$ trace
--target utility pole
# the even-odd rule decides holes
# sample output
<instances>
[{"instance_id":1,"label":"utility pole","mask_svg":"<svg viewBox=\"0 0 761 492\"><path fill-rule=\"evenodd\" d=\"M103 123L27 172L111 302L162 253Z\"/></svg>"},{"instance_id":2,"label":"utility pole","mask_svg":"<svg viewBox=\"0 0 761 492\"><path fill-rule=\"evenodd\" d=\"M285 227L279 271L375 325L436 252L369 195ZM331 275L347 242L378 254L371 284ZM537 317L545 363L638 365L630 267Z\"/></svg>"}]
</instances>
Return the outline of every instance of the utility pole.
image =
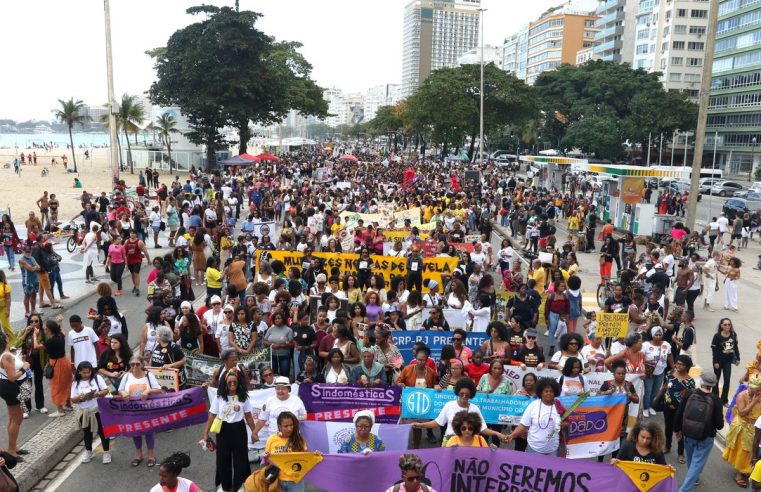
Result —
<instances>
[{"instance_id":1,"label":"utility pole","mask_svg":"<svg viewBox=\"0 0 761 492\"><path fill-rule=\"evenodd\" d=\"M487 9L479 8L480 16L481 45L480 48L480 126L479 149L479 153L480 167L483 168L483 150L484 128L484 25L483 21L484 13Z\"/></svg>"},{"instance_id":2,"label":"utility pole","mask_svg":"<svg viewBox=\"0 0 761 492\"><path fill-rule=\"evenodd\" d=\"M115 100L114 89L112 51L111 34L110 11L109 0L104 0L105 25L106 47L107 69L108 102L109 114L108 122L109 126L110 156L113 184L115 184L119 181L120 171L116 115L118 114L118 108Z\"/></svg>"},{"instance_id":3,"label":"utility pole","mask_svg":"<svg viewBox=\"0 0 761 492\"><path fill-rule=\"evenodd\" d=\"M705 133L707 122L707 113L710 93L717 27L719 4L719 0L710 0L708 20L708 26L706 34L706 46L699 97L699 111L695 139L690 191L688 199L687 218L686 225L690 230L694 230L696 217L697 200L704 145Z\"/></svg>"}]
</instances>

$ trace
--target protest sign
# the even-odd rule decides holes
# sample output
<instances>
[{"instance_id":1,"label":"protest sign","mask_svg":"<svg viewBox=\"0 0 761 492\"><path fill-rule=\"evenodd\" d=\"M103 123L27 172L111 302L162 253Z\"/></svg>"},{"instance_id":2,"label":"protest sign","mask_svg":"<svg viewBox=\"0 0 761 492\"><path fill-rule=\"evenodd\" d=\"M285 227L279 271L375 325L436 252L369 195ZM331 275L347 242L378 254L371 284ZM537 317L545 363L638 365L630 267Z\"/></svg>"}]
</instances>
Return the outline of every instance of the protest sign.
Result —
<instances>
[{"instance_id":1,"label":"protest sign","mask_svg":"<svg viewBox=\"0 0 761 492\"><path fill-rule=\"evenodd\" d=\"M407 272L406 258L400 258L387 256L371 255L373 273L382 274L386 283L390 283L393 277L405 276ZM325 263L325 269L329 271L333 268L339 268L341 278L348 274L356 274L359 255L352 253L334 253L314 252L312 256L323 259ZM458 262L457 258L423 258L423 280L432 279L443 285L442 275L450 275L457 268ZM278 260L283 262L286 270L292 266L301 267L301 260L304 253L278 250L268 251L259 250L259 259ZM427 288L424 287L423 292L427 292Z\"/></svg>"},{"instance_id":2,"label":"protest sign","mask_svg":"<svg viewBox=\"0 0 761 492\"><path fill-rule=\"evenodd\" d=\"M287 453L272 453L267 459L281 470L288 470L288 473L295 483L301 482L307 473L323 460L323 456L312 452L291 452Z\"/></svg>"},{"instance_id":3,"label":"protest sign","mask_svg":"<svg viewBox=\"0 0 761 492\"><path fill-rule=\"evenodd\" d=\"M149 395L145 401L139 398L122 399L116 398L98 398L98 406L103 430L106 437L135 437L205 423L207 419L207 409L203 390L199 388L191 388L179 392L157 395Z\"/></svg>"},{"instance_id":4,"label":"protest sign","mask_svg":"<svg viewBox=\"0 0 761 492\"><path fill-rule=\"evenodd\" d=\"M214 373L218 367L222 366L222 359L205 355L183 349L186 360L186 362L183 368L186 376L186 384L194 386L199 386L206 382L210 381ZM261 383L260 373L263 368L271 366L270 350L267 346L259 349L254 349L251 354L247 354L239 355L239 363L247 367L249 374L249 381L253 386Z\"/></svg>"},{"instance_id":5,"label":"protest sign","mask_svg":"<svg viewBox=\"0 0 761 492\"><path fill-rule=\"evenodd\" d=\"M327 422L307 421L300 424L300 428L302 435L309 445L309 450L318 450L324 453L337 453L342 443L356 431L353 422ZM386 451L403 451L408 449L409 436L412 426L408 424L397 425L393 424L380 424L376 423L370 431L382 440Z\"/></svg>"},{"instance_id":6,"label":"protest sign","mask_svg":"<svg viewBox=\"0 0 761 492\"><path fill-rule=\"evenodd\" d=\"M626 395L589 396L568 418L570 434L568 444L568 458L585 458L608 454L619 448L619 439L626 401ZM478 393L470 402L479 407L486 423L491 424L518 424L522 415L532 398L525 396ZM456 395L451 391L438 391L431 389L405 387L402 394L402 418L434 419L446 403L456 399ZM566 408L575 402L576 396L560 397L561 402Z\"/></svg>"},{"instance_id":7,"label":"protest sign","mask_svg":"<svg viewBox=\"0 0 761 492\"><path fill-rule=\"evenodd\" d=\"M260 238L266 235L273 239L273 243L276 238L276 226L275 222L262 222L258 223L254 223L252 235Z\"/></svg>"},{"instance_id":8,"label":"protest sign","mask_svg":"<svg viewBox=\"0 0 761 492\"><path fill-rule=\"evenodd\" d=\"M610 337L617 338L626 337L628 328L629 318L628 313L609 313L599 312L597 315L597 320L596 337L599 338Z\"/></svg>"},{"instance_id":9,"label":"protest sign","mask_svg":"<svg viewBox=\"0 0 761 492\"><path fill-rule=\"evenodd\" d=\"M429 487L439 491L545 491L588 492L594 490L624 492L677 492L677 481L673 472L666 466L655 465L645 474L629 474L620 468L609 464L590 461L571 460L532 453L522 453L509 450L457 446L459 447L420 449L413 452L421 458L423 465L423 481ZM373 453L367 456L356 454L342 454L328 455L306 475L305 480L309 483L327 490L336 490L336 485L340 483L340 489L367 492L383 492L399 481L399 453ZM361 470L361 473L347 473L347 470ZM645 488L639 487L643 480L646 484Z\"/></svg>"},{"instance_id":10,"label":"protest sign","mask_svg":"<svg viewBox=\"0 0 761 492\"><path fill-rule=\"evenodd\" d=\"M479 234L474 234L472 235L468 235L464 236L464 242L467 243L473 244L474 243L479 243L481 242L481 238Z\"/></svg>"},{"instance_id":11,"label":"protest sign","mask_svg":"<svg viewBox=\"0 0 761 492\"><path fill-rule=\"evenodd\" d=\"M338 421L351 422L354 416L358 411L365 410L373 411L377 423L394 423L398 422L400 410L401 386L387 386L366 388L361 386L319 384L300 384L298 390L298 394L305 406L307 413L307 420L324 421Z\"/></svg>"},{"instance_id":12,"label":"protest sign","mask_svg":"<svg viewBox=\"0 0 761 492\"><path fill-rule=\"evenodd\" d=\"M392 335L394 343L401 353L406 364L413 360L413 348L415 343L419 341L425 343L427 347L431 350L431 357L438 360L440 357L442 346L453 343L452 339L453 333L441 331L394 331ZM470 332L467 336L464 344L472 350L478 349L489 336L485 333L476 333ZM454 330L455 328L450 325L450 329ZM446 311L456 311L458 310L443 310Z\"/></svg>"},{"instance_id":13,"label":"protest sign","mask_svg":"<svg viewBox=\"0 0 761 492\"><path fill-rule=\"evenodd\" d=\"M166 369L158 367L147 367L146 370L153 373L160 387L172 391L179 391L179 373L178 369L170 368Z\"/></svg>"},{"instance_id":14,"label":"protest sign","mask_svg":"<svg viewBox=\"0 0 761 492\"><path fill-rule=\"evenodd\" d=\"M338 237L341 247L342 251L353 251L354 249L355 235L353 231L345 228L338 231Z\"/></svg>"},{"instance_id":15,"label":"protest sign","mask_svg":"<svg viewBox=\"0 0 761 492\"><path fill-rule=\"evenodd\" d=\"M444 317L448 323L451 331L453 331L458 328L466 329L467 315L459 309L451 309L447 308L442 310ZM424 320L430 316L430 308L424 308L423 313ZM475 333L470 333L469 335L475 335Z\"/></svg>"},{"instance_id":16,"label":"protest sign","mask_svg":"<svg viewBox=\"0 0 761 492\"><path fill-rule=\"evenodd\" d=\"M474 251L474 245L471 243L448 243L449 245L454 247L457 251L471 253Z\"/></svg>"}]
</instances>

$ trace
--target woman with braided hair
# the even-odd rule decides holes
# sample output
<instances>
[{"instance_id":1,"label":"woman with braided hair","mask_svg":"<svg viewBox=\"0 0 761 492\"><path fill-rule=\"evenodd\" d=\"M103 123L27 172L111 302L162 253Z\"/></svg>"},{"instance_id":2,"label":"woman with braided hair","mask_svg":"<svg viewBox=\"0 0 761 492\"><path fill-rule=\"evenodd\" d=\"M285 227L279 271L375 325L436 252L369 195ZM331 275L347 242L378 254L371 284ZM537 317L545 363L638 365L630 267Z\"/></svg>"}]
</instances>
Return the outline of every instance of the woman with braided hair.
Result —
<instances>
[{"instance_id":1,"label":"woman with braided hair","mask_svg":"<svg viewBox=\"0 0 761 492\"><path fill-rule=\"evenodd\" d=\"M179 475L183 469L189 467L191 462L188 454L177 452L162 461L159 470L159 483L149 490L152 492L202 492L200 488L193 482L185 478L180 477Z\"/></svg>"}]
</instances>

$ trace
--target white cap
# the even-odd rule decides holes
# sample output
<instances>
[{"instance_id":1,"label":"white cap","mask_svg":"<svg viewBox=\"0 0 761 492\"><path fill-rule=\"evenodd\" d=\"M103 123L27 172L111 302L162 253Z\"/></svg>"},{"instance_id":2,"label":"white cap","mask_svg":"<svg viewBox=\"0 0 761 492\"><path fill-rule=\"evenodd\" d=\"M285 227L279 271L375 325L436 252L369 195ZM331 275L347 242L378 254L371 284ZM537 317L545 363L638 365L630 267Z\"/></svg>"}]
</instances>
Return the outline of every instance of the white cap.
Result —
<instances>
[{"instance_id":1,"label":"white cap","mask_svg":"<svg viewBox=\"0 0 761 492\"><path fill-rule=\"evenodd\" d=\"M182 310L182 308L187 308L192 309L192 304L188 301L183 301L180 306Z\"/></svg>"},{"instance_id":2,"label":"white cap","mask_svg":"<svg viewBox=\"0 0 761 492\"><path fill-rule=\"evenodd\" d=\"M275 378L274 383L276 387L279 386L286 386L290 388L291 384L289 378L284 376L279 376Z\"/></svg>"},{"instance_id":3,"label":"white cap","mask_svg":"<svg viewBox=\"0 0 761 492\"><path fill-rule=\"evenodd\" d=\"M210 300L210 304L219 303L221 304L221 298L217 295L213 295Z\"/></svg>"},{"instance_id":4,"label":"white cap","mask_svg":"<svg viewBox=\"0 0 761 492\"><path fill-rule=\"evenodd\" d=\"M224 306L223 311L234 311L234 306L228 304Z\"/></svg>"}]
</instances>

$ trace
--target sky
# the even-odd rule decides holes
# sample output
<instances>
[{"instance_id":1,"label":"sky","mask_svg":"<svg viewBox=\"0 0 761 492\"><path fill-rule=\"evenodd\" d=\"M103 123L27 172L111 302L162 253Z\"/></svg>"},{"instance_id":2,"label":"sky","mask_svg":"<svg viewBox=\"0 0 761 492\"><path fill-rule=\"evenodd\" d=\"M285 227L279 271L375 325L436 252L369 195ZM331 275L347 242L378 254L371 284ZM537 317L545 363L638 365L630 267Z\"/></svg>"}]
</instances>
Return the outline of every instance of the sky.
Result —
<instances>
[{"instance_id":1,"label":"sky","mask_svg":"<svg viewBox=\"0 0 761 492\"><path fill-rule=\"evenodd\" d=\"M1 0L0 5L0 42L3 47L0 93L0 118L50 120L58 99L76 98L93 105L107 102L104 13L102 0ZM257 23L258 28L279 40L299 41L304 45L301 51L314 67L312 77L322 87L337 87L346 92L363 92L375 85L401 82L401 60L403 9L410 0L240 0L240 10L251 10L264 14ZM141 95L146 92L155 78L152 61L144 51L165 45L174 31L203 18L185 14L187 8L201 3L234 6L234 0L110 0L115 93L118 100L124 92ZM484 15L484 40L486 44L501 45L504 39L535 19L548 8L561 4L563 0L482 0ZM596 0L576 0L591 10L597 4Z\"/></svg>"}]
</instances>

